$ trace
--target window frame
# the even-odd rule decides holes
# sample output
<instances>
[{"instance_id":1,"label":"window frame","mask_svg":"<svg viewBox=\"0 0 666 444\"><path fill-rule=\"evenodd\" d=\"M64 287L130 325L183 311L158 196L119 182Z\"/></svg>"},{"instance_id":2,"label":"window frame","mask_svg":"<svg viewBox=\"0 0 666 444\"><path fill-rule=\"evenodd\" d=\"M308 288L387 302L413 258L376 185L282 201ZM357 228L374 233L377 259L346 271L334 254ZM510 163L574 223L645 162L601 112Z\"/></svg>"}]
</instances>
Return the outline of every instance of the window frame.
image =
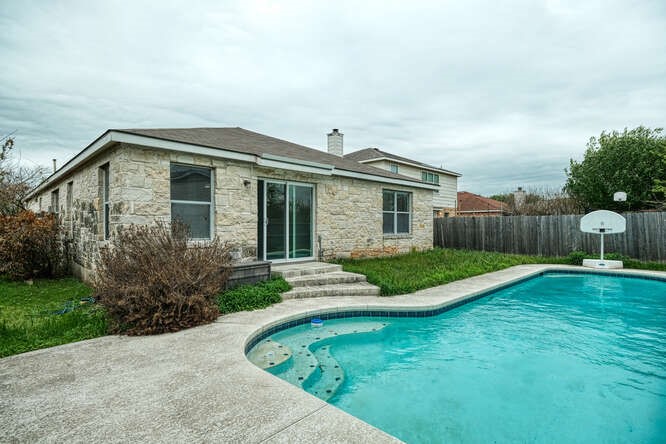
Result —
<instances>
[{"instance_id":1,"label":"window frame","mask_svg":"<svg viewBox=\"0 0 666 444\"><path fill-rule=\"evenodd\" d=\"M432 184L439 185L439 174L425 170L421 170L421 178L423 182Z\"/></svg>"},{"instance_id":2,"label":"window frame","mask_svg":"<svg viewBox=\"0 0 666 444\"><path fill-rule=\"evenodd\" d=\"M69 181L66 185L66 211L67 215L70 215L72 209L73 201L73 181Z\"/></svg>"},{"instance_id":3,"label":"window frame","mask_svg":"<svg viewBox=\"0 0 666 444\"><path fill-rule=\"evenodd\" d=\"M412 192L399 190L387 189L382 189L382 231L384 236L401 235L412 235L412 220L413 196ZM398 232L398 215L403 215L408 214L408 231L404 232ZM408 211L398 211L398 194L405 194L408 198ZM393 214L393 232L384 232L384 214ZM393 197L393 210L384 210L383 202L385 193L391 193Z\"/></svg>"},{"instance_id":4,"label":"window frame","mask_svg":"<svg viewBox=\"0 0 666 444\"><path fill-rule=\"evenodd\" d=\"M389 171L395 174L399 174L399 166L398 164L394 162L390 162L389 165Z\"/></svg>"},{"instance_id":5,"label":"window frame","mask_svg":"<svg viewBox=\"0 0 666 444\"><path fill-rule=\"evenodd\" d=\"M210 166L206 166L176 162L170 162L169 166L170 180L169 194L170 200L169 199L170 220L173 221L173 215L172 206L175 202L176 204L209 205L209 230L208 237L198 238L192 237L188 240L197 241L213 240L213 236L215 227L214 220L214 201L215 195L214 191L215 177L215 168ZM174 165L199 169L206 169L210 171L210 194L208 202L202 201L196 201L171 199L171 167Z\"/></svg>"},{"instance_id":6,"label":"window frame","mask_svg":"<svg viewBox=\"0 0 666 444\"><path fill-rule=\"evenodd\" d=\"M57 188L51 191L51 200L50 213L54 214L57 218L59 215L59 188Z\"/></svg>"},{"instance_id":7,"label":"window frame","mask_svg":"<svg viewBox=\"0 0 666 444\"><path fill-rule=\"evenodd\" d=\"M100 166L101 180L101 190L102 211L103 239L106 240L110 239L110 167L110 163Z\"/></svg>"}]
</instances>

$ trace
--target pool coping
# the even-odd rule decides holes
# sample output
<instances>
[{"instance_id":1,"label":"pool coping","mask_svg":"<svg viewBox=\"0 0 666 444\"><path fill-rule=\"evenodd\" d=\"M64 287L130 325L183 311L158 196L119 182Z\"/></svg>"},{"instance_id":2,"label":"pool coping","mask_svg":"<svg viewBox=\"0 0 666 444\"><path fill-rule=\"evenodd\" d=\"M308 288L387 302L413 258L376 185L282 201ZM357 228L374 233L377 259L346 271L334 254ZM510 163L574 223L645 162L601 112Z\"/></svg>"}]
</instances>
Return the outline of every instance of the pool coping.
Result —
<instances>
[{"instance_id":1,"label":"pool coping","mask_svg":"<svg viewBox=\"0 0 666 444\"><path fill-rule=\"evenodd\" d=\"M0 410L4 418L0 425L0 441L143 442L183 441L200 442L294 442L303 440L329 442L399 442L399 440L255 366L245 357L246 348L257 336L285 323L329 313L350 314L371 311L393 314L406 311L425 312L453 306L550 271L620 275L666 280L666 272L638 270L592 270L580 267L557 265L521 265L404 295L388 297L356 296L288 300L262 310L224 315L211 324L175 333L146 337L109 336L36 351L0 359ZM89 375L103 375L101 379Z\"/></svg>"}]
</instances>

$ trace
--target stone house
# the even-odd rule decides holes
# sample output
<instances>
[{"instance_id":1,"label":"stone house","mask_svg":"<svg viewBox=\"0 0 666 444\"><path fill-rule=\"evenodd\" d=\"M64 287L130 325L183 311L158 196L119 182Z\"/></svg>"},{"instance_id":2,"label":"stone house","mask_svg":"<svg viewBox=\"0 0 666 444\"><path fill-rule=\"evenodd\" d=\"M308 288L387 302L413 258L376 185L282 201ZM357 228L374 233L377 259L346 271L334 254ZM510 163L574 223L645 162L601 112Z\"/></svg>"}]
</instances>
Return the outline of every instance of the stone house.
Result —
<instances>
[{"instance_id":1,"label":"stone house","mask_svg":"<svg viewBox=\"0 0 666 444\"><path fill-rule=\"evenodd\" d=\"M368 165L420 180L424 183L428 183L437 187L433 197L433 217L441 217L452 216L456 214L457 181L461 174L400 156L375 148L367 148L347 154L343 157Z\"/></svg>"},{"instance_id":2,"label":"stone house","mask_svg":"<svg viewBox=\"0 0 666 444\"><path fill-rule=\"evenodd\" d=\"M275 262L384 255L431 248L433 192L438 189L435 185L360 163L350 159L239 128L194 128L190 129L138 129L108 130L31 191L26 200L30 209L57 213L71 242L72 270L80 278L89 279L94 270L99 248L109 242L120 227L132 224L149 224L159 219L168 221L178 219L189 225L192 239L203 240L218 236L234 245L236 259L253 258ZM342 134L334 130L328 137L329 151L342 152Z\"/></svg>"}]
</instances>

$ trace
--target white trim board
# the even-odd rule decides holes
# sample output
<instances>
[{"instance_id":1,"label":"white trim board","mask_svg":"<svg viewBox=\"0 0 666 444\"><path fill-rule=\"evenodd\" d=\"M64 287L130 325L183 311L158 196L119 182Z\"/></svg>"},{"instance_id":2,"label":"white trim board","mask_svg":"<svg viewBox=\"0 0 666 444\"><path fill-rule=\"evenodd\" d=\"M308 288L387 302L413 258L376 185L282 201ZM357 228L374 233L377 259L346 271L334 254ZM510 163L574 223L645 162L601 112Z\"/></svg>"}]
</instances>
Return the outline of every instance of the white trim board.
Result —
<instances>
[{"instance_id":1,"label":"white trim board","mask_svg":"<svg viewBox=\"0 0 666 444\"><path fill-rule=\"evenodd\" d=\"M428 166L416 163L409 162L397 159L390 157L385 156L363 160L357 161L360 163L367 164L372 162L381 161L383 160L401 165L405 165L414 167L419 169L438 172L439 173L453 176L458 177L462 177L462 174L432 166Z\"/></svg>"}]
</instances>

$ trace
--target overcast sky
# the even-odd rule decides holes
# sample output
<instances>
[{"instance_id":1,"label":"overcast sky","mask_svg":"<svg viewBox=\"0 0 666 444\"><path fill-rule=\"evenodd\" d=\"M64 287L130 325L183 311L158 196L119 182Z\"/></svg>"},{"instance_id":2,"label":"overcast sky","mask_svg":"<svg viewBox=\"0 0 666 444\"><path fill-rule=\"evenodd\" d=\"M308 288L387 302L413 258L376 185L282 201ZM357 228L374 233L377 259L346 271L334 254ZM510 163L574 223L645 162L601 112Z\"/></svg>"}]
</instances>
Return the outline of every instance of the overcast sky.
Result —
<instances>
[{"instance_id":1,"label":"overcast sky","mask_svg":"<svg viewBox=\"0 0 666 444\"><path fill-rule=\"evenodd\" d=\"M22 162L48 165L56 157L60 166L108 128L238 126L315 148L326 149L325 133L336 127L344 133L345 153L370 146L463 173L458 189L487 195L516 188L561 188L570 157L581 159L588 139L604 131L638 126L663 127L666 122L666 1L445 1L421 2L209 1L40 1L6 0L0 9L0 137L13 131Z\"/></svg>"}]
</instances>

